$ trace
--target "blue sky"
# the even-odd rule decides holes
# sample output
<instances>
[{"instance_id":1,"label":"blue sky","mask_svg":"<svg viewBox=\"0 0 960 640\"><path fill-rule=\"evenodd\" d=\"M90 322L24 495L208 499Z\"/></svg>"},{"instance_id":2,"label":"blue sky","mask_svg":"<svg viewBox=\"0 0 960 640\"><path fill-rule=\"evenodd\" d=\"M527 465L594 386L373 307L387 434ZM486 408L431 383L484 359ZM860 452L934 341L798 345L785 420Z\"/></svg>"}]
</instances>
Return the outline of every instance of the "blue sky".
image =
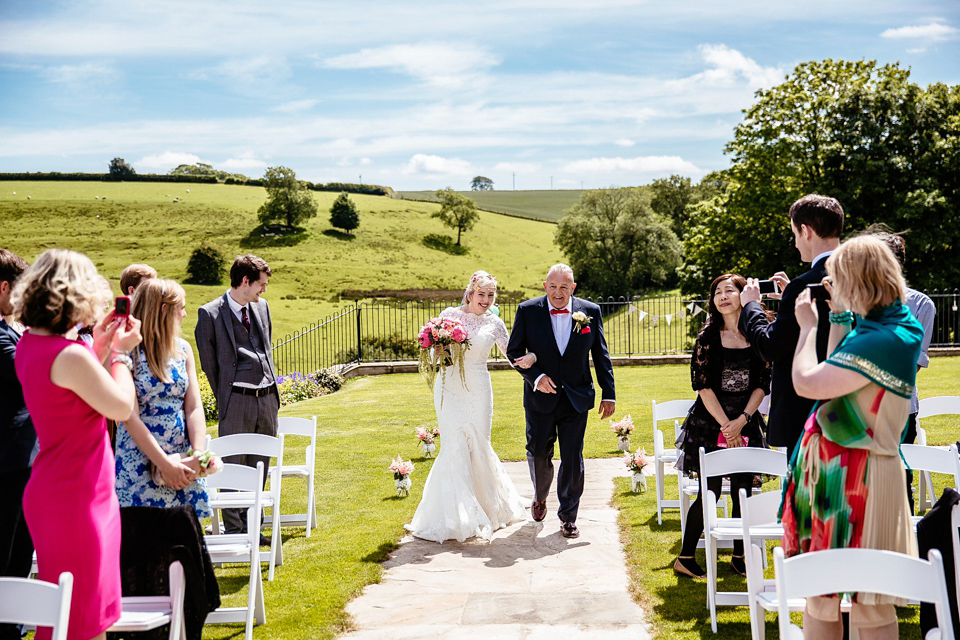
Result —
<instances>
[{"instance_id":1,"label":"blue sky","mask_svg":"<svg viewBox=\"0 0 960 640\"><path fill-rule=\"evenodd\" d=\"M0 15L0 171L105 171L110 158L122 156L141 173L165 173L180 163L203 162L258 178L268 166L291 166L303 180L381 183L400 189L467 188L474 175L489 176L500 189L571 188L642 184L677 172L695 178L728 165L723 148L756 90L777 85L798 62L828 58L899 61L919 84L960 82L960 3L956 0L757 0L529 0L454 2L377 1L111 0L1 0Z\"/></svg>"}]
</instances>

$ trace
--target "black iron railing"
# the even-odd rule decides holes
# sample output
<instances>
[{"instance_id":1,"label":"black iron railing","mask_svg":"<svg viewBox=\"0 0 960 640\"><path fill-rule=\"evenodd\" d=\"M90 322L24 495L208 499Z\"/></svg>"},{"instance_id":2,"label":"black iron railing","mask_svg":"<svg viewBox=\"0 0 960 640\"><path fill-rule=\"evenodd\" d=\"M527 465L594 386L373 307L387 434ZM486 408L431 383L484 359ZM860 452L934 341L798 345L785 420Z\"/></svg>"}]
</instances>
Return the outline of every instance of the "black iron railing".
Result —
<instances>
[{"instance_id":1,"label":"black iron railing","mask_svg":"<svg viewBox=\"0 0 960 640\"><path fill-rule=\"evenodd\" d=\"M374 299L355 301L354 305L279 339L274 346L274 360L279 374L286 375L296 371L305 372L353 362L389 362L415 359L417 354L415 339L420 328L447 307L458 304L459 300L417 301L394 301ZM696 335L706 318L706 301L673 295L624 298L602 298L592 300L601 307L605 336L611 356L652 355L686 353L692 349ZM958 346L960 333L960 290L928 292L937 309L931 347ZM498 299L499 314L509 330L512 326L519 300ZM502 358L497 349L492 349L491 358Z\"/></svg>"}]
</instances>

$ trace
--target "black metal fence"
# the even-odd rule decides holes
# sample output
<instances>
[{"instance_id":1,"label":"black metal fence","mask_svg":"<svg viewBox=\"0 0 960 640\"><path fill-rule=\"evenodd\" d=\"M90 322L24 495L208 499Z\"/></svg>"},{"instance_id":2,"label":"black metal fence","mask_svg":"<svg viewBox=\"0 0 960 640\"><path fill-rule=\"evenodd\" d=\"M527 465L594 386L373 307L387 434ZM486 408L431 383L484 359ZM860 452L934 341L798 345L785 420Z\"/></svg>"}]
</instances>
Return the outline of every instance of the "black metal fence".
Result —
<instances>
[{"instance_id":1,"label":"black metal fence","mask_svg":"<svg viewBox=\"0 0 960 640\"><path fill-rule=\"evenodd\" d=\"M285 336L274 344L273 352L278 374L286 375L296 371L305 372L353 362L389 362L415 359L417 352L415 341L418 331L426 322L457 301L394 301L375 299L358 301L349 307ZM666 296L626 297L593 299L602 309L605 336L611 356L655 355L690 352L696 335L706 318L706 300ZM960 333L959 289L945 292L928 292L937 309L931 346L958 346ZM509 331L512 326L519 300L498 299L499 312ZM492 359L503 357L495 348L491 354Z\"/></svg>"}]
</instances>

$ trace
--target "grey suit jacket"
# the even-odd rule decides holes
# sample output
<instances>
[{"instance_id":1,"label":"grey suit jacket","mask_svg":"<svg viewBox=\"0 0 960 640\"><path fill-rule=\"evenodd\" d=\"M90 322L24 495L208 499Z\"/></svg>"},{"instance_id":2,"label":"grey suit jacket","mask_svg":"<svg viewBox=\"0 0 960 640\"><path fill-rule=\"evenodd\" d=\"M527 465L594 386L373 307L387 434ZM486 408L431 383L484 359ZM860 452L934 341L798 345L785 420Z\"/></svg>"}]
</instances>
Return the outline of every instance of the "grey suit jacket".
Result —
<instances>
[{"instance_id":1,"label":"grey suit jacket","mask_svg":"<svg viewBox=\"0 0 960 640\"><path fill-rule=\"evenodd\" d=\"M237 357L237 347L230 315L231 311L226 294L199 308L195 336L201 366L217 399L218 419L223 421L231 395L231 387L236 379ZM264 340L267 360L271 369L275 374L275 367L272 355L272 322L268 305L265 299L249 304L251 321L256 323Z\"/></svg>"}]
</instances>

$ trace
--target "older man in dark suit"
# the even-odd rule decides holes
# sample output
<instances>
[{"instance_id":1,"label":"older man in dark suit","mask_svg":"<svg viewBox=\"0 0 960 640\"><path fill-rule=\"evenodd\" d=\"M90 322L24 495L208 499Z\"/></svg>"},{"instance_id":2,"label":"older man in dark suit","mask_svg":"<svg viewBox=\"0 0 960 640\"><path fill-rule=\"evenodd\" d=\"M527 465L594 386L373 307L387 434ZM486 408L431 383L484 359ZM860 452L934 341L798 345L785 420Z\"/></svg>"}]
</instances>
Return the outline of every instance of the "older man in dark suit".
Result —
<instances>
[{"instance_id":1,"label":"older man in dark suit","mask_svg":"<svg viewBox=\"0 0 960 640\"><path fill-rule=\"evenodd\" d=\"M528 369L517 369L525 380L523 401L526 419L527 458L535 494L530 513L535 521L543 520L546 513L546 502L554 476L553 457L555 443L559 443L561 462L557 477L558 514L563 537L574 538L579 536L576 520L584 485L582 449L589 409L595 406L596 395L588 361L591 356L602 393L599 414L603 420L615 411L614 375L604 336L600 309L596 304L572 296L576 286L570 266L559 264L551 268L544 283L545 296L524 302L518 307L506 353L512 362L529 352L536 354L536 363Z\"/></svg>"},{"instance_id":2,"label":"older man in dark suit","mask_svg":"<svg viewBox=\"0 0 960 640\"><path fill-rule=\"evenodd\" d=\"M201 366L209 382L217 401L220 436L241 433L259 433L273 436L277 434L279 402L272 351L272 322L267 302L259 296L265 292L271 271L266 262L257 256L248 254L237 257L230 270L231 288L222 296L199 308L195 335ZM224 510L224 523L226 532L243 532L247 526L240 510ZM257 461L263 461L265 470L270 460L260 456L226 456L225 462L256 466Z\"/></svg>"},{"instance_id":3,"label":"older man in dark suit","mask_svg":"<svg viewBox=\"0 0 960 640\"><path fill-rule=\"evenodd\" d=\"M772 277L778 284L783 294L775 321L770 323L760 305L760 292L756 279L749 279L740 297L743 309L740 316L739 329L764 361L773 363L770 413L768 423L768 441L770 445L787 447L790 458L803 431L804 424L814 405L814 400L800 397L795 391L792 380L792 365L799 336L799 326L795 318L794 307L797 296L810 284L820 283L826 274L825 263L830 254L839 247L844 218L842 207L836 199L812 193L799 199L790 207L789 216L796 247L803 261L811 263L811 269L791 281L784 272L779 272ZM818 302L819 322L817 337L817 355L820 362L826 359L827 340L829 335L829 308L823 299Z\"/></svg>"},{"instance_id":4,"label":"older man in dark suit","mask_svg":"<svg viewBox=\"0 0 960 640\"><path fill-rule=\"evenodd\" d=\"M16 280L28 265L21 257L5 249L0 249L0 576L27 577L32 563L33 545L22 510L22 497L37 451L37 437L30 417L25 406L21 385L14 369L14 356L21 334L3 318L12 314L11 291ZM0 624L0 640L20 639L20 629L14 625Z\"/></svg>"}]
</instances>

